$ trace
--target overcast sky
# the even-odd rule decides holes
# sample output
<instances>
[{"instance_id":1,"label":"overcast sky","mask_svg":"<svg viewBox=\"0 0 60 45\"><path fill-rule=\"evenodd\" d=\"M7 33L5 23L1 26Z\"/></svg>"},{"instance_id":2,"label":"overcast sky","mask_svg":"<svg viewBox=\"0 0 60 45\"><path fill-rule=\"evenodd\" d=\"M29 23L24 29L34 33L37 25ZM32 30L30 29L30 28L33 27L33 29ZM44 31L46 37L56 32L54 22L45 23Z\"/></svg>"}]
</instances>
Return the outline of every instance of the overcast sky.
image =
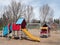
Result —
<instances>
[{"instance_id":1,"label":"overcast sky","mask_svg":"<svg viewBox=\"0 0 60 45\"><path fill-rule=\"evenodd\" d=\"M34 17L38 19L39 15L39 9L42 5L47 4L54 10L54 18L59 18L60 16L60 8L59 10L60 6L60 0L16 0L17 2L21 1L20 2L26 5L30 5L34 7L34 12L36 16ZM11 0L0 0L0 12L2 12L3 8L8 5L10 4ZM1 18L1 14L0 16Z\"/></svg>"}]
</instances>

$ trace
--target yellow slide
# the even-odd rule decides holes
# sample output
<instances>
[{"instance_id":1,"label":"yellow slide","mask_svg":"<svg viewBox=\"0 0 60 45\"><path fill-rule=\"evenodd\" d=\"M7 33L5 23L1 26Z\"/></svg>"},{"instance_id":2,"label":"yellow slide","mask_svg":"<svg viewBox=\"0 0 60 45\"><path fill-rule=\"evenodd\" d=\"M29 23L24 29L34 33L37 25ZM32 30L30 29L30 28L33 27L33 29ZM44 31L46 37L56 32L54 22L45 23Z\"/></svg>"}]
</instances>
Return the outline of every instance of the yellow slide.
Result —
<instances>
[{"instance_id":1,"label":"yellow slide","mask_svg":"<svg viewBox=\"0 0 60 45\"><path fill-rule=\"evenodd\" d=\"M22 29L23 32L31 39L35 41L40 41L40 38L33 36L29 31L28 33L27 29Z\"/></svg>"}]
</instances>

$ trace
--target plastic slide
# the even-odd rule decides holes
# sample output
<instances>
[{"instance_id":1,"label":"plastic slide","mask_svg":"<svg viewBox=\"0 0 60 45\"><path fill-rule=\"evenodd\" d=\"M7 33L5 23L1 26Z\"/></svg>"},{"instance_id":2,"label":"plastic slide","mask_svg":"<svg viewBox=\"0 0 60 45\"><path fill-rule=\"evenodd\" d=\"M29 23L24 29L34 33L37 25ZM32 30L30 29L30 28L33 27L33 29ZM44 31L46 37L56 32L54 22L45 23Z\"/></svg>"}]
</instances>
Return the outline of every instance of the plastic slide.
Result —
<instances>
[{"instance_id":1,"label":"plastic slide","mask_svg":"<svg viewBox=\"0 0 60 45\"><path fill-rule=\"evenodd\" d=\"M22 29L23 32L31 39L35 41L40 41L40 38L33 36L29 31L28 33L27 29Z\"/></svg>"},{"instance_id":2,"label":"plastic slide","mask_svg":"<svg viewBox=\"0 0 60 45\"><path fill-rule=\"evenodd\" d=\"M9 35L8 34L8 26L4 26L3 29L3 36Z\"/></svg>"},{"instance_id":3,"label":"plastic slide","mask_svg":"<svg viewBox=\"0 0 60 45\"><path fill-rule=\"evenodd\" d=\"M10 30L9 32L8 26L4 26L3 29L3 36L5 36L11 33L12 31L12 26L10 26Z\"/></svg>"}]
</instances>

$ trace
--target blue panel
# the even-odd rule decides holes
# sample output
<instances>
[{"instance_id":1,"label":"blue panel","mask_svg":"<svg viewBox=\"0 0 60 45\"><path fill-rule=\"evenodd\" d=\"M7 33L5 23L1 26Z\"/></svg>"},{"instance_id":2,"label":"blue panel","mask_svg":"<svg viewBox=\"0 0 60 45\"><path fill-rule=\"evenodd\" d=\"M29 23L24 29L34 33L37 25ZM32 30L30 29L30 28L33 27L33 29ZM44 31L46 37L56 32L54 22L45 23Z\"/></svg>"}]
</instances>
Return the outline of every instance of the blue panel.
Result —
<instances>
[{"instance_id":1,"label":"blue panel","mask_svg":"<svg viewBox=\"0 0 60 45\"><path fill-rule=\"evenodd\" d=\"M23 20L25 19L23 18L19 18L17 22L15 23L18 24L22 24Z\"/></svg>"},{"instance_id":2,"label":"blue panel","mask_svg":"<svg viewBox=\"0 0 60 45\"><path fill-rule=\"evenodd\" d=\"M8 33L8 26L4 26L6 27L3 27L3 36L6 36Z\"/></svg>"},{"instance_id":3,"label":"blue panel","mask_svg":"<svg viewBox=\"0 0 60 45\"><path fill-rule=\"evenodd\" d=\"M12 25L10 25L10 29L12 32Z\"/></svg>"}]
</instances>

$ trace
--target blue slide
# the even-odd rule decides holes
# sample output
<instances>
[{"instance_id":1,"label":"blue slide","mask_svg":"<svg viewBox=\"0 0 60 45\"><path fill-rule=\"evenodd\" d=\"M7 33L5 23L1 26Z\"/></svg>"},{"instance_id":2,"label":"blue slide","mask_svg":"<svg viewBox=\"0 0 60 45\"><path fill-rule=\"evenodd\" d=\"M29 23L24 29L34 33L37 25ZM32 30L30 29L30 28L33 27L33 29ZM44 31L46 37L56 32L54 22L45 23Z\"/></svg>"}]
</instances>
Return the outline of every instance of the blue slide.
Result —
<instances>
[{"instance_id":1,"label":"blue slide","mask_svg":"<svg viewBox=\"0 0 60 45\"><path fill-rule=\"evenodd\" d=\"M11 33L12 31L12 26L11 24L10 29L9 31L8 26L4 26L3 29L3 36L5 36Z\"/></svg>"},{"instance_id":2,"label":"blue slide","mask_svg":"<svg viewBox=\"0 0 60 45\"><path fill-rule=\"evenodd\" d=\"M9 35L8 34L8 26L4 26L3 29L3 36Z\"/></svg>"}]
</instances>

